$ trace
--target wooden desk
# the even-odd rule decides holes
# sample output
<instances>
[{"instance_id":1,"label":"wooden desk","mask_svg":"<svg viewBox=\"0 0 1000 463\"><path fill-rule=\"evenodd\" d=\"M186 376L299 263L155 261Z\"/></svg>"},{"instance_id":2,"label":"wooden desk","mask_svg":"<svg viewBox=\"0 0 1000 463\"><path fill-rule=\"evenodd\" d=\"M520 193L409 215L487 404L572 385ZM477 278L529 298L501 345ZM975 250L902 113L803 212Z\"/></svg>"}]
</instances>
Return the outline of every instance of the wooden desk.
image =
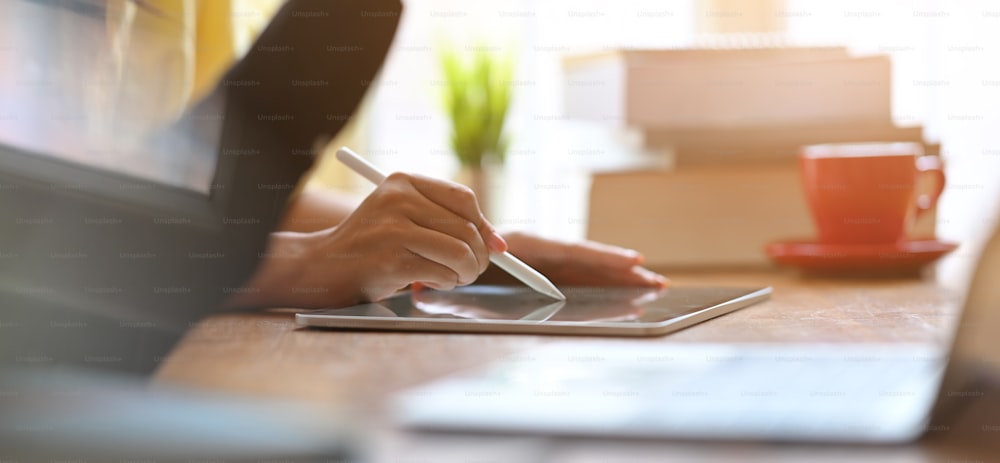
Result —
<instances>
[{"instance_id":1,"label":"wooden desk","mask_svg":"<svg viewBox=\"0 0 1000 463\"><path fill-rule=\"evenodd\" d=\"M657 461L680 458L704 458L773 461L891 459L895 461L991 461L1000 455L989 439L968 441L972 433L966 432L899 447L866 447L662 442L528 437L419 435L393 430L386 422L384 400L396 390L495 359L513 351L567 337L315 331L296 329L291 313L229 314L211 317L197 324L164 362L154 378L157 382L181 384L239 393L298 398L333 405L357 407L375 424L380 461ZM633 342L679 343L702 342L788 343L793 342L905 342L943 345L957 316L961 294L928 280L814 280L783 273L748 272L743 273L672 275L675 284L773 285L775 292L771 300L662 338L638 339ZM592 338L594 343L607 342L608 338Z\"/></svg>"}]
</instances>

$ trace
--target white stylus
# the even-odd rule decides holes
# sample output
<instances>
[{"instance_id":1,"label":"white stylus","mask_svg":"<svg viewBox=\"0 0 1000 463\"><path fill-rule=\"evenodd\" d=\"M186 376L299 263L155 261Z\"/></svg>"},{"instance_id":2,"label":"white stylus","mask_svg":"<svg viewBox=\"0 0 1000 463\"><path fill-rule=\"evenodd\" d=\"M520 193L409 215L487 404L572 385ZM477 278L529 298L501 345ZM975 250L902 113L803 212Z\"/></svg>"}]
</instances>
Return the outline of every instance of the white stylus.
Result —
<instances>
[{"instance_id":1,"label":"white stylus","mask_svg":"<svg viewBox=\"0 0 1000 463\"><path fill-rule=\"evenodd\" d=\"M508 273L538 292L558 300L565 300L566 298L555 285L539 272L507 252L497 254L490 254L490 261ZM373 165L346 147L342 147L337 151L336 156L339 161L376 185L380 184L386 179L386 175Z\"/></svg>"}]
</instances>

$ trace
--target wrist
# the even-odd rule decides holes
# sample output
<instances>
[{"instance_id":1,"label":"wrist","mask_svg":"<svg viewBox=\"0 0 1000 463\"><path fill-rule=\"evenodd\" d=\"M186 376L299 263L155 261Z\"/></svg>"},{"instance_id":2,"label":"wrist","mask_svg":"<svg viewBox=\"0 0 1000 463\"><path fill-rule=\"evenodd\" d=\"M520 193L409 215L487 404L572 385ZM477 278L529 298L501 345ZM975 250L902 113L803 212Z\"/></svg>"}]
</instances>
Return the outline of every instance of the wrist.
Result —
<instances>
[{"instance_id":1,"label":"wrist","mask_svg":"<svg viewBox=\"0 0 1000 463\"><path fill-rule=\"evenodd\" d=\"M226 302L228 307L238 308L270 307L284 304L287 298L282 295L282 289L289 288L299 276L300 261L305 253L304 242L306 233L288 232L274 232L269 237L267 249L261 254L261 258L254 272L237 293Z\"/></svg>"},{"instance_id":2,"label":"wrist","mask_svg":"<svg viewBox=\"0 0 1000 463\"><path fill-rule=\"evenodd\" d=\"M294 232L274 232L270 237L267 251L252 277L244 284L239 293L230 298L227 305L236 308L288 307L305 308L338 307L355 304L363 299L363 295L356 289L358 285L349 278L354 273L339 266L315 265L324 259L323 246L334 229L306 233Z\"/></svg>"}]
</instances>

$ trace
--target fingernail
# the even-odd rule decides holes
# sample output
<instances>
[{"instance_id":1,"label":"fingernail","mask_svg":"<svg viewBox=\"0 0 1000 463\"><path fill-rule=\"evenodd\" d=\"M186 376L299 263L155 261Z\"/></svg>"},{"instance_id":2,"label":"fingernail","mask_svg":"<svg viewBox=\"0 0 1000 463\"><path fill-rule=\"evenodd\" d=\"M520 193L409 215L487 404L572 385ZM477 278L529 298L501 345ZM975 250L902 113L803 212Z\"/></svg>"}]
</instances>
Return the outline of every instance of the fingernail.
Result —
<instances>
[{"instance_id":1,"label":"fingernail","mask_svg":"<svg viewBox=\"0 0 1000 463\"><path fill-rule=\"evenodd\" d=\"M628 250L628 253L631 259L638 265L645 263L645 259L644 255L643 255L637 251L633 250Z\"/></svg>"},{"instance_id":2,"label":"fingernail","mask_svg":"<svg viewBox=\"0 0 1000 463\"><path fill-rule=\"evenodd\" d=\"M636 272L642 274L643 279L646 283L653 286L664 287L668 286L670 282L667 278L661 275L644 268L640 267L636 267Z\"/></svg>"},{"instance_id":3,"label":"fingernail","mask_svg":"<svg viewBox=\"0 0 1000 463\"><path fill-rule=\"evenodd\" d=\"M507 244L503 237L499 235L496 231L493 231L488 240L490 249L495 253L499 253L506 252L508 248Z\"/></svg>"}]
</instances>

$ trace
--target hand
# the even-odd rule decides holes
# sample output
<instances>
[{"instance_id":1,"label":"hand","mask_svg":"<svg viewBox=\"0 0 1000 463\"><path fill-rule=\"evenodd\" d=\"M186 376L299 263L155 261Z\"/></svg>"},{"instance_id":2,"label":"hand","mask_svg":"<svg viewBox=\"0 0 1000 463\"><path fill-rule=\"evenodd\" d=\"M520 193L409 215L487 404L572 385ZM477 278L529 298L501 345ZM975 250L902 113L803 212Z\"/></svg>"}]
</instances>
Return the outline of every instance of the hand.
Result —
<instances>
[{"instance_id":1,"label":"hand","mask_svg":"<svg viewBox=\"0 0 1000 463\"><path fill-rule=\"evenodd\" d=\"M447 290L474 282L489 266L489 252L504 252L508 245L481 213L474 193L466 186L421 176L396 173L392 175L364 200L360 206L336 227L310 233L274 233L268 254L276 257L264 263L249 285L255 297L236 301L234 305L255 305L309 307L343 306L382 299L415 282L431 288Z\"/></svg>"},{"instance_id":2,"label":"hand","mask_svg":"<svg viewBox=\"0 0 1000 463\"><path fill-rule=\"evenodd\" d=\"M557 285L578 286L601 286L656 287L661 288L669 285L669 280L640 266L644 260L643 256L636 251L589 241L574 243L568 243L547 239L524 233L516 232L506 234L505 238L511 253L546 276ZM514 283L513 278L492 266L477 282L488 284L499 284Z\"/></svg>"}]
</instances>

